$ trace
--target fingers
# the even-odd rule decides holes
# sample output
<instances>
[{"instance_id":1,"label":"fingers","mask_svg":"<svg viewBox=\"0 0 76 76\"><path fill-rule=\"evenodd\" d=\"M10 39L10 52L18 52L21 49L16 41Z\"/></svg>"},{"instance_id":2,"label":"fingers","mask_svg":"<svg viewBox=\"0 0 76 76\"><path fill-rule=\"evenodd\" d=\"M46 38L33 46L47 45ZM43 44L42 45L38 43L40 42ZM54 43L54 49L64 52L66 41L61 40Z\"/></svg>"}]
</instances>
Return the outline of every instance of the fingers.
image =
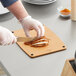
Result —
<instances>
[{"instance_id":1,"label":"fingers","mask_svg":"<svg viewBox=\"0 0 76 76\"><path fill-rule=\"evenodd\" d=\"M16 43L17 40L15 36L10 36L8 37L1 42L0 44L4 46L6 45L10 45Z\"/></svg>"},{"instance_id":2,"label":"fingers","mask_svg":"<svg viewBox=\"0 0 76 76\"><path fill-rule=\"evenodd\" d=\"M27 29L23 30L25 31L26 37L31 37L30 33L29 35L29 30Z\"/></svg>"},{"instance_id":3,"label":"fingers","mask_svg":"<svg viewBox=\"0 0 76 76\"><path fill-rule=\"evenodd\" d=\"M34 19L32 17L30 18L26 19L28 18L23 18L21 22L22 25L24 30L27 37L31 37L29 33L30 30L34 29L37 33L37 37L40 38L42 36L44 36L44 32L45 32L44 28L40 22L38 20Z\"/></svg>"},{"instance_id":4,"label":"fingers","mask_svg":"<svg viewBox=\"0 0 76 76\"><path fill-rule=\"evenodd\" d=\"M16 36L13 40L12 44L13 44L17 42Z\"/></svg>"},{"instance_id":5,"label":"fingers","mask_svg":"<svg viewBox=\"0 0 76 76\"><path fill-rule=\"evenodd\" d=\"M39 33L37 36L38 38L44 36L45 31L44 28L44 27L41 22L37 21L35 22L38 24L33 27L38 28L36 29L37 33Z\"/></svg>"},{"instance_id":6,"label":"fingers","mask_svg":"<svg viewBox=\"0 0 76 76\"><path fill-rule=\"evenodd\" d=\"M40 28L40 32L41 32L40 36L44 36L45 30L44 31L44 26L39 22L38 28L39 27Z\"/></svg>"},{"instance_id":7,"label":"fingers","mask_svg":"<svg viewBox=\"0 0 76 76\"><path fill-rule=\"evenodd\" d=\"M12 32L7 29L3 27L0 27L0 45L7 45L15 43L17 41L15 36L13 35L15 34L10 33Z\"/></svg>"},{"instance_id":8,"label":"fingers","mask_svg":"<svg viewBox=\"0 0 76 76\"><path fill-rule=\"evenodd\" d=\"M10 45L16 43L17 40L15 36L13 35L15 34L9 33L8 38L7 36L8 40L7 38L7 44L5 45Z\"/></svg>"},{"instance_id":9,"label":"fingers","mask_svg":"<svg viewBox=\"0 0 76 76\"><path fill-rule=\"evenodd\" d=\"M34 26L33 27L37 33L37 38L40 38L40 34L41 34L40 28L36 25Z\"/></svg>"}]
</instances>

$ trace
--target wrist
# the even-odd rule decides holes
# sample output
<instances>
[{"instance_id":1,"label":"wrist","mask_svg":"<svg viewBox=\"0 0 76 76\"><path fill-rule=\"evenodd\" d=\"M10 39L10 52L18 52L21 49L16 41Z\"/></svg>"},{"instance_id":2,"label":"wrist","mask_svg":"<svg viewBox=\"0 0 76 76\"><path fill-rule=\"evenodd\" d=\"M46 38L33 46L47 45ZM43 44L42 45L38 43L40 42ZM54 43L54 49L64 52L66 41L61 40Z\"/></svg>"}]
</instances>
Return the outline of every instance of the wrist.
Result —
<instances>
[{"instance_id":1,"label":"wrist","mask_svg":"<svg viewBox=\"0 0 76 76\"><path fill-rule=\"evenodd\" d=\"M21 23L28 20L29 19L31 19L31 16L29 15L19 20L20 24Z\"/></svg>"}]
</instances>

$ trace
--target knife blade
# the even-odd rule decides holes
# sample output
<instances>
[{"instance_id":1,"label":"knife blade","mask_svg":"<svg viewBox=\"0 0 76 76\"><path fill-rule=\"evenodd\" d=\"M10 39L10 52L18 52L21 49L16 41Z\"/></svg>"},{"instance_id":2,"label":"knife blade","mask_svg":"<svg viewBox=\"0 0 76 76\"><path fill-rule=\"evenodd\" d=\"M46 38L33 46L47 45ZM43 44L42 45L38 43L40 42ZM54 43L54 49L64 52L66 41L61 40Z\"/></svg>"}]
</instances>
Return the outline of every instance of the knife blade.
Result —
<instances>
[{"instance_id":1,"label":"knife blade","mask_svg":"<svg viewBox=\"0 0 76 76\"><path fill-rule=\"evenodd\" d=\"M17 42L29 42L34 40L36 38L29 37L31 38L27 37L17 37Z\"/></svg>"}]
</instances>

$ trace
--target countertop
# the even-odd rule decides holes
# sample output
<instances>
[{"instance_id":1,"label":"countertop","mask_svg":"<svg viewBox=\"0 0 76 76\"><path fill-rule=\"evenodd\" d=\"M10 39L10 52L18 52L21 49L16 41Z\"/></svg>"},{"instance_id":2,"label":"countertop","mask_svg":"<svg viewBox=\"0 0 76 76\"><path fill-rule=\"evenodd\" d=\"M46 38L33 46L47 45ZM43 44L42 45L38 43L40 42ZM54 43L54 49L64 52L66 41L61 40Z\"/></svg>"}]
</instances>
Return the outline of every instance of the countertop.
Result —
<instances>
[{"instance_id":1,"label":"countertop","mask_svg":"<svg viewBox=\"0 0 76 76\"><path fill-rule=\"evenodd\" d=\"M57 0L55 3L43 6L32 5L24 2L23 3L28 12L33 18L37 19L47 26L48 27L55 33L56 33L58 37L59 36L62 41L66 44L67 48L67 50L51 54L43 56L36 58L33 59L29 57L19 48L17 44L15 44L7 46L0 46L0 60L9 72L11 75L12 76L61 76L61 73L66 59L74 58L74 54L76 49L76 22L71 21L71 19L64 19L59 16L56 9L60 6L62 6L70 8L70 0ZM10 13L4 15L0 15L0 26L4 26L5 27L12 31L15 30L22 28L21 26L15 17Z\"/></svg>"}]
</instances>

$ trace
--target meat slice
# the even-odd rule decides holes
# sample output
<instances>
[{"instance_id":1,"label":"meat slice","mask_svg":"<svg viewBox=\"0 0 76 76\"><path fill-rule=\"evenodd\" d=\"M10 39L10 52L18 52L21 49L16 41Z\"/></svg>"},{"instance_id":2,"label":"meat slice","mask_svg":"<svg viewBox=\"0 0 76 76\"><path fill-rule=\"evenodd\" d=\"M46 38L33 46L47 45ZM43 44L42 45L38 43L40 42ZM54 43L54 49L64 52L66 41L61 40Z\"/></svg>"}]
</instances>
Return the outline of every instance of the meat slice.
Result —
<instances>
[{"instance_id":1,"label":"meat slice","mask_svg":"<svg viewBox=\"0 0 76 76\"><path fill-rule=\"evenodd\" d=\"M48 42L40 42L32 44L33 47L42 47L48 45Z\"/></svg>"},{"instance_id":2,"label":"meat slice","mask_svg":"<svg viewBox=\"0 0 76 76\"><path fill-rule=\"evenodd\" d=\"M32 47L43 47L48 45L49 43L49 39L47 39L44 35L43 37L36 39L36 40L24 43L24 44L28 45Z\"/></svg>"}]
</instances>

